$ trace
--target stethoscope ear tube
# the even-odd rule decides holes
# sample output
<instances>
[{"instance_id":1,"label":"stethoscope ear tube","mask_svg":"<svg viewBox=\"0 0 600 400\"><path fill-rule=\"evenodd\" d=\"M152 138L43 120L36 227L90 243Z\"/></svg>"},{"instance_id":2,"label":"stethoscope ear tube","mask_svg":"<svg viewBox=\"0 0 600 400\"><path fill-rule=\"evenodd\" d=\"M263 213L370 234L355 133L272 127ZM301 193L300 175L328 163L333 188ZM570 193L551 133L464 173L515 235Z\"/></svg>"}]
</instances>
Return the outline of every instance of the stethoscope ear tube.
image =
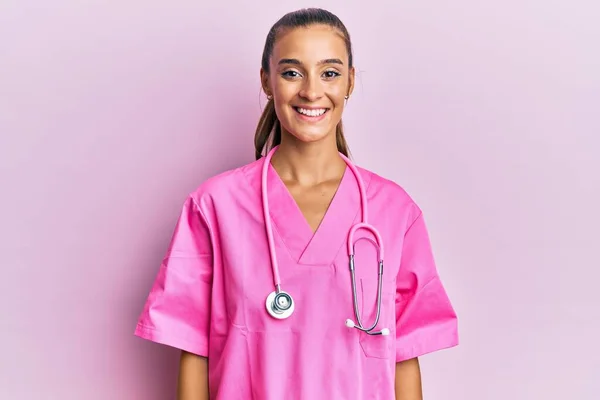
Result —
<instances>
[{"instance_id":1,"label":"stethoscope ear tube","mask_svg":"<svg viewBox=\"0 0 600 400\"><path fill-rule=\"evenodd\" d=\"M382 335L386 336L389 335L389 328L384 328L378 331L373 331L379 322L381 313L381 309L383 276L383 260L379 260L378 275L377 304L377 310L375 319L373 323L370 327L364 327L358 307L354 259L354 254L351 253L349 263L351 278L354 311L356 319L356 323L348 318L346 321L346 326L350 328L354 328L371 335Z\"/></svg>"}]
</instances>

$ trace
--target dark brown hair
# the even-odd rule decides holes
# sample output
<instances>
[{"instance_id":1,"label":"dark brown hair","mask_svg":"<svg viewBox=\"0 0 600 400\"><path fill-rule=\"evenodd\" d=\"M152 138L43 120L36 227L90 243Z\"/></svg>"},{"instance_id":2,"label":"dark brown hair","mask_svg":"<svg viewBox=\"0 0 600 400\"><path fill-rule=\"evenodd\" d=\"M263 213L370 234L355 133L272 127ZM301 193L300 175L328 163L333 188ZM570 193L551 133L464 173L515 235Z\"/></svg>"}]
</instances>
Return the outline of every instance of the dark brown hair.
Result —
<instances>
[{"instance_id":1,"label":"dark brown hair","mask_svg":"<svg viewBox=\"0 0 600 400\"><path fill-rule=\"evenodd\" d=\"M268 74L270 70L269 65L276 40L278 35L284 31L300 27L308 27L316 24L329 26L337 30L342 36L345 42L348 54L349 68L353 67L353 60L350 36L345 26L339 18L331 12L317 8L307 8L294 11L286 14L272 26L267 36L262 56L261 67ZM257 160L262 157L263 151L267 151L271 148L281 143L281 126L276 114L273 99L270 99L267 104L259 120L255 135L255 155ZM336 140L338 151L348 157L349 151L347 143L343 133L342 121L340 121L336 128Z\"/></svg>"}]
</instances>

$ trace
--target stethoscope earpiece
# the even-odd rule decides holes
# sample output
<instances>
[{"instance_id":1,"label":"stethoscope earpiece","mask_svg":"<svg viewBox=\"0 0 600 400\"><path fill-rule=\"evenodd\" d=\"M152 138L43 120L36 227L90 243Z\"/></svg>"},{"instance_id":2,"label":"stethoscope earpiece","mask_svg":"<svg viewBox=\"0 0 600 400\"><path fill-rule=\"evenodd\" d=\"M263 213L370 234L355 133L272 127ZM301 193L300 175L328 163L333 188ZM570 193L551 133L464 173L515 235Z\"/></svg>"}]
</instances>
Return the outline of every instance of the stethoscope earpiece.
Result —
<instances>
[{"instance_id":1,"label":"stethoscope earpiece","mask_svg":"<svg viewBox=\"0 0 600 400\"><path fill-rule=\"evenodd\" d=\"M370 335L378 335L387 336L390 334L390 330L388 328L384 328L379 331L374 331L371 329L362 328L362 327L356 325L351 319L347 319L345 322L346 327L351 328L349 329L355 328L366 333Z\"/></svg>"}]
</instances>

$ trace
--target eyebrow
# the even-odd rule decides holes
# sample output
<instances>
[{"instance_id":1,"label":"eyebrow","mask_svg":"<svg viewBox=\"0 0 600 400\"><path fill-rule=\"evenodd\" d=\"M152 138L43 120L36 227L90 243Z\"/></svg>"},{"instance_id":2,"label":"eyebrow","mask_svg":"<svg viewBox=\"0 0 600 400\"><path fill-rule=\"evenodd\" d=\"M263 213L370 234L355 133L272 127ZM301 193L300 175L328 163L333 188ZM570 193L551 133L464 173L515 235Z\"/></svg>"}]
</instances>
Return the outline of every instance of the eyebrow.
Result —
<instances>
[{"instance_id":1,"label":"eyebrow","mask_svg":"<svg viewBox=\"0 0 600 400\"><path fill-rule=\"evenodd\" d=\"M326 59L322 60L317 63L318 65L329 64L335 64L344 65L342 61L340 59L334 58L329 58L331 59ZM301 60L295 59L284 58L284 59L279 60L278 65L287 64L300 65L304 64L300 61Z\"/></svg>"}]
</instances>

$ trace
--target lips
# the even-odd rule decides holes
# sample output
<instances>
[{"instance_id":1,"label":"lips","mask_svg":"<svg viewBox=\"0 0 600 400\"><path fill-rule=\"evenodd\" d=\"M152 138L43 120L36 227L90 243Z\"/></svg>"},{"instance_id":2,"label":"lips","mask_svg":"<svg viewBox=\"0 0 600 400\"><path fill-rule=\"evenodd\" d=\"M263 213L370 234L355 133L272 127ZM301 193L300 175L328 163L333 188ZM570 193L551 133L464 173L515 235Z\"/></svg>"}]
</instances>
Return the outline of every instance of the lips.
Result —
<instances>
[{"instance_id":1,"label":"lips","mask_svg":"<svg viewBox=\"0 0 600 400\"><path fill-rule=\"evenodd\" d=\"M296 112L304 116L308 117L317 118L322 116L330 109L326 108L309 108L297 107L293 107Z\"/></svg>"}]
</instances>

